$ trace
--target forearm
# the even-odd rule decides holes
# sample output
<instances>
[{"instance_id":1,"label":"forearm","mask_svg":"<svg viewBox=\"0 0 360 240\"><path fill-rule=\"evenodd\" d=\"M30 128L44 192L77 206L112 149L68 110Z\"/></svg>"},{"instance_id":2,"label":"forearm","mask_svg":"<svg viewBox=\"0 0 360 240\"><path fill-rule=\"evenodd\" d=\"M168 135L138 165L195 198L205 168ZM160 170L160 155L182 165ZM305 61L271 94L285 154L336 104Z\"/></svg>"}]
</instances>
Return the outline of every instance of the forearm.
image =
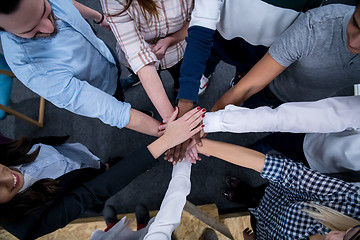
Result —
<instances>
[{"instance_id":1,"label":"forearm","mask_svg":"<svg viewBox=\"0 0 360 240\"><path fill-rule=\"evenodd\" d=\"M274 109L267 107L263 107L251 109L229 105L223 110L206 114L204 121L205 127L204 132L233 132L237 133L254 132L283 132L306 133L318 133L341 132L347 129L360 129L360 111L357 106L360 102L360 96L352 96L350 97L340 97L324 99L314 102L297 102L285 103Z\"/></svg>"},{"instance_id":2,"label":"forearm","mask_svg":"<svg viewBox=\"0 0 360 240\"><path fill-rule=\"evenodd\" d=\"M210 111L216 111L222 109L229 104L239 105L241 104L250 97L261 90L266 86L277 76L287 68L278 63L273 59L269 53L266 53L264 57L241 79L241 81L225 93L216 103Z\"/></svg>"},{"instance_id":3,"label":"forearm","mask_svg":"<svg viewBox=\"0 0 360 240\"><path fill-rule=\"evenodd\" d=\"M158 137L158 132L159 132L158 128L160 123L155 119L137 110L131 108L130 113L130 118L129 122L126 126L126 128L145 134Z\"/></svg>"},{"instance_id":4,"label":"forearm","mask_svg":"<svg viewBox=\"0 0 360 240\"><path fill-rule=\"evenodd\" d=\"M148 64L140 69L138 72L138 75L143 86L148 96L160 115L164 119L170 117L173 111L173 107L168 98L160 78L155 68L154 64Z\"/></svg>"},{"instance_id":5,"label":"forearm","mask_svg":"<svg viewBox=\"0 0 360 240\"><path fill-rule=\"evenodd\" d=\"M194 102L198 102L198 92L200 84L200 80L205 68L208 57L209 58L213 44L213 38L215 31L203 27L195 26L188 29L189 36L187 39L187 44L183 59L182 66L180 72L180 76L179 80L180 84L180 87L177 99L186 99L191 100Z\"/></svg>"},{"instance_id":6,"label":"forearm","mask_svg":"<svg viewBox=\"0 0 360 240\"><path fill-rule=\"evenodd\" d=\"M99 12L84 5L74 0L73 1L74 6L78 9L83 18L88 19L92 19L98 22L101 20L102 16L103 15Z\"/></svg>"},{"instance_id":7,"label":"forearm","mask_svg":"<svg viewBox=\"0 0 360 240\"><path fill-rule=\"evenodd\" d=\"M197 146L198 152L204 154L213 156L234 164L240 166L252 169L261 173L265 163L265 155L259 152L246 148L237 145L221 142L219 142L207 139L202 139L203 146Z\"/></svg>"},{"instance_id":8,"label":"forearm","mask_svg":"<svg viewBox=\"0 0 360 240\"><path fill-rule=\"evenodd\" d=\"M186 22L181 29L174 33L167 36L168 39L169 37L169 46L175 45L176 44L184 40L187 35L187 30L189 26L189 22Z\"/></svg>"},{"instance_id":9,"label":"forearm","mask_svg":"<svg viewBox=\"0 0 360 240\"><path fill-rule=\"evenodd\" d=\"M179 99L177 107L179 108L179 112L178 117L181 117L182 116L189 111L194 107L194 102L190 100L184 99Z\"/></svg>"}]
</instances>

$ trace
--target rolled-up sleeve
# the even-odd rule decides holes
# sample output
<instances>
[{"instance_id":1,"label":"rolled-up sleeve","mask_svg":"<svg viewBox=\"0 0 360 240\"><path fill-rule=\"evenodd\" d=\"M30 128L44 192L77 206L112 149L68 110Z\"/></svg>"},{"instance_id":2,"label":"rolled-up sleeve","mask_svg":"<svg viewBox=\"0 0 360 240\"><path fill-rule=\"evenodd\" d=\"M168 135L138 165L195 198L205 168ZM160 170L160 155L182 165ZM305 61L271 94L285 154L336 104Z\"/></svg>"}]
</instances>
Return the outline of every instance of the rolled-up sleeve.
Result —
<instances>
[{"instance_id":1,"label":"rolled-up sleeve","mask_svg":"<svg viewBox=\"0 0 360 240\"><path fill-rule=\"evenodd\" d=\"M226 106L224 110L206 113L204 120L204 132L232 132L236 133L255 132L282 132L305 133L322 133L339 132L350 129L360 129L360 109L358 108L360 101L360 96L351 96L347 97L339 97L329 98L313 102L297 102L285 103L274 109L266 106L252 109L230 105Z\"/></svg>"},{"instance_id":2,"label":"rolled-up sleeve","mask_svg":"<svg viewBox=\"0 0 360 240\"><path fill-rule=\"evenodd\" d=\"M51 70L45 71L43 67L36 64L28 64L24 65L13 65L11 67L15 74L21 76L19 79L24 85L56 106L60 108L64 108L76 114L93 118L97 118L107 124L121 128L125 127L128 123L130 118L130 111L131 105L128 103L120 102L112 96L91 85L87 81L83 81L73 76L71 72L57 67L46 66L46 69L53 69Z\"/></svg>"}]
</instances>

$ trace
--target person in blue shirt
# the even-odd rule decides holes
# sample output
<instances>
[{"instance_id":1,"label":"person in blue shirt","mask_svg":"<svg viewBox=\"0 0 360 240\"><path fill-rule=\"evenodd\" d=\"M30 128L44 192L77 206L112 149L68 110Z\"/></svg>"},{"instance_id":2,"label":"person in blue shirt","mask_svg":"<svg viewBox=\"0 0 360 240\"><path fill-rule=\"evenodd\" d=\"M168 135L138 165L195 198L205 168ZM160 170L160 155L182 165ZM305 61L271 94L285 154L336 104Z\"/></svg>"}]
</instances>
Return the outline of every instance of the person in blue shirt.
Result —
<instances>
[{"instance_id":1,"label":"person in blue shirt","mask_svg":"<svg viewBox=\"0 0 360 240\"><path fill-rule=\"evenodd\" d=\"M95 22L104 24L104 20L99 13L71 0L13 0L0 2L0 35L5 58L12 71L23 84L58 107L63 108L80 115L99 119L105 123L120 128L126 127L150 135L157 135L158 122L146 115L131 108L130 104L119 101L114 96L121 95L122 91L117 89L117 85L119 73L115 60L105 43L95 36L90 26L83 17L92 18Z\"/></svg>"}]
</instances>

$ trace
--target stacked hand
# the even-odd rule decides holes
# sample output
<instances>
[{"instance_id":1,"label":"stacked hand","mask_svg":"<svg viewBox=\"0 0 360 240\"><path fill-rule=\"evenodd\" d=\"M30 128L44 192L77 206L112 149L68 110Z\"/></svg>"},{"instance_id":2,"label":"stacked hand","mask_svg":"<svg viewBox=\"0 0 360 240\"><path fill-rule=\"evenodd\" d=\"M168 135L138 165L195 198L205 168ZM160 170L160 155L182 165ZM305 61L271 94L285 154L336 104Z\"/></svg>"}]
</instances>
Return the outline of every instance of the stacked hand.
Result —
<instances>
[{"instance_id":1,"label":"stacked hand","mask_svg":"<svg viewBox=\"0 0 360 240\"><path fill-rule=\"evenodd\" d=\"M198 122L199 121L193 122L197 124L196 129L197 131L193 131L191 135L181 143L175 147L170 149L166 154L165 159L171 162L175 165L178 161L181 162L184 157L187 157L192 163L196 163L196 160L201 160L197 153L196 147L196 143L202 143L200 141L196 142L194 136L198 134L200 139L200 131L205 126L200 123L205 115L206 109L202 109L198 107L186 113L180 118L177 121L181 119L192 119L189 117L200 114L201 118L202 119ZM159 130L159 135L165 134L169 127L170 121L165 119L163 124L160 125ZM178 110L177 106L175 111L176 113L175 118L178 114ZM175 117L173 113L172 118ZM184 130L178 129L182 132ZM174 122L174 119L170 120ZM200 126L200 130L198 130L199 128ZM193 113L196 112L196 114Z\"/></svg>"}]
</instances>

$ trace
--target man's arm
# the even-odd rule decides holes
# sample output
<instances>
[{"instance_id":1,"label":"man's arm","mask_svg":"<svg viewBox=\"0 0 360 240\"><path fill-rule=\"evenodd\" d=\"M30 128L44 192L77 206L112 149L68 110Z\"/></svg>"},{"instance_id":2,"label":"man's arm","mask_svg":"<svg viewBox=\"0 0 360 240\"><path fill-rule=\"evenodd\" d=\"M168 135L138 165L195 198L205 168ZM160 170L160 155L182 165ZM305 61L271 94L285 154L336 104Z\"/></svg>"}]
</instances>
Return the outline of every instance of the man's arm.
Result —
<instances>
[{"instance_id":1,"label":"man's arm","mask_svg":"<svg viewBox=\"0 0 360 240\"><path fill-rule=\"evenodd\" d=\"M261 107L252 109L230 105L226 106L225 109L214 112L207 112L203 122L205 126L204 131L208 133L213 132L231 132L235 133L258 132L283 132L306 133L320 133L341 132L348 129L360 129L360 108L358 107L360 103L360 96L350 96L348 97L339 97L329 98L313 102L295 102L285 103L274 109L267 107Z\"/></svg>"},{"instance_id":2,"label":"man's arm","mask_svg":"<svg viewBox=\"0 0 360 240\"><path fill-rule=\"evenodd\" d=\"M80 13L84 19L93 19L94 21L98 23L100 22L100 26L107 28L109 30L111 30L106 18L102 19L103 17L103 15L99 12L84 5L74 0L72 0L72 1L74 5Z\"/></svg>"},{"instance_id":3,"label":"man's arm","mask_svg":"<svg viewBox=\"0 0 360 240\"><path fill-rule=\"evenodd\" d=\"M260 91L266 86L286 68L273 59L269 53L266 53L264 57L241 79L241 81L225 93L215 104L210 111L216 111L222 109L229 104L239 105L254 94Z\"/></svg>"}]
</instances>

